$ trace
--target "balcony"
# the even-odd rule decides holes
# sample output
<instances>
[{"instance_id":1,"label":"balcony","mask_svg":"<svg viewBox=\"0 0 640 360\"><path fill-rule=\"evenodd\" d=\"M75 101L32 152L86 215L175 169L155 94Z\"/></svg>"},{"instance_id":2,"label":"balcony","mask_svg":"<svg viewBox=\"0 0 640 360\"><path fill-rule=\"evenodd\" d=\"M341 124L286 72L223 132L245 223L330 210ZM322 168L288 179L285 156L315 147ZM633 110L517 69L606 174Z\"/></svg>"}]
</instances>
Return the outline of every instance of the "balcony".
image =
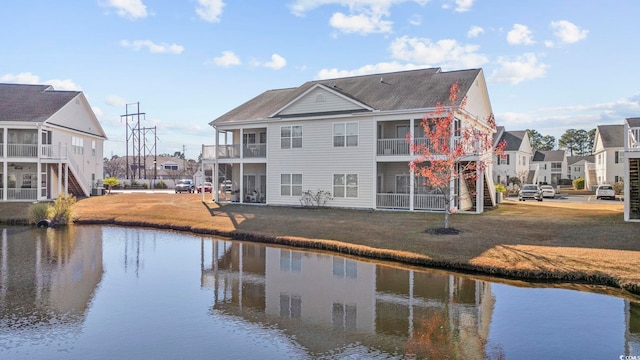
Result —
<instances>
[{"instance_id":1,"label":"balcony","mask_svg":"<svg viewBox=\"0 0 640 360\"><path fill-rule=\"evenodd\" d=\"M628 128L628 139L626 151L640 151L640 127L632 127Z\"/></svg>"},{"instance_id":2,"label":"balcony","mask_svg":"<svg viewBox=\"0 0 640 360\"><path fill-rule=\"evenodd\" d=\"M11 158L38 158L39 154L41 158L66 158L67 156L66 144L50 145L40 145L40 152L38 155L38 144L17 144L11 143L7 145L7 152L6 157ZM4 146L0 142L0 156L4 156L3 150Z\"/></svg>"},{"instance_id":3,"label":"balcony","mask_svg":"<svg viewBox=\"0 0 640 360\"><path fill-rule=\"evenodd\" d=\"M247 144L243 145L235 144L230 145L218 145L217 147L214 145L203 145L203 159L207 160L224 159L241 159L241 154L244 159L253 158L266 158L266 144Z\"/></svg>"},{"instance_id":4,"label":"balcony","mask_svg":"<svg viewBox=\"0 0 640 360\"><path fill-rule=\"evenodd\" d=\"M378 193L376 197L376 207L382 209L410 209L410 194L400 193ZM445 196L442 194L414 194L414 210L445 210Z\"/></svg>"}]
</instances>

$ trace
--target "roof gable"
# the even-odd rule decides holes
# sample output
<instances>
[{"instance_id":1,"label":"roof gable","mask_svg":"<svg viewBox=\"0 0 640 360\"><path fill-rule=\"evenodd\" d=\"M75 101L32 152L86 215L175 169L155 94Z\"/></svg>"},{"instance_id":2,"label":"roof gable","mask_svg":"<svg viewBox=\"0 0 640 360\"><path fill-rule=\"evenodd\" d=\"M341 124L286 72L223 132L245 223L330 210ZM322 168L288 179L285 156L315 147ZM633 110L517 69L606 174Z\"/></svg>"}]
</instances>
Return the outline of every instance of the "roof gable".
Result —
<instances>
[{"instance_id":1,"label":"roof gable","mask_svg":"<svg viewBox=\"0 0 640 360\"><path fill-rule=\"evenodd\" d=\"M340 93L332 88L328 88L322 84L316 84L292 101L274 113L269 117L278 117L299 116L324 114L349 113L361 111L370 111L374 109Z\"/></svg>"},{"instance_id":2,"label":"roof gable","mask_svg":"<svg viewBox=\"0 0 640 360\"><path fill-rule=\"evenodd\" d=\"M563 162L565 159L565 150L556 150L546 151L536 150L533 156L533 160L531 161L540 162L548 161L555 162Z\"/></svg>"},{"instance_id":3,"label":"roof gable","mask_svg":"<svg viewBox=\"0 0 640 360\"><path fill-rule=\"evenodd\" d=\"M620 148L624 147L624 125L598 125L596 133L596 143L600 143L602 148Z\"/></svg>"},{"instance_id":4,"label":"roof gable","mask_svg":"<svg viewBox=\"0 0 640 360\"><path fill-rule=\"evenodd\" d=\"M2 84L0 84L0 121L31 122L44 122L57 112L73 99L81 93L77 91L58 91L47 85Z\"/></svg>"}]
</instances>

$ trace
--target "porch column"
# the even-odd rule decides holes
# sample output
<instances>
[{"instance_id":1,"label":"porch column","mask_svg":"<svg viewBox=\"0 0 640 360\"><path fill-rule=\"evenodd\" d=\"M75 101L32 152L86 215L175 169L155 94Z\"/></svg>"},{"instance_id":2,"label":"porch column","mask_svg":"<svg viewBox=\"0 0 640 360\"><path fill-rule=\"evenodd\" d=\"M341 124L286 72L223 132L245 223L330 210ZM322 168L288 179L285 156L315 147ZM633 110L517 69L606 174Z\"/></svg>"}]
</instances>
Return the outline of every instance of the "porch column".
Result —
<instances>
[{"instance_id":1,"label":"porch column","mask_svg":"<svg viewBox=\"0 0 640 360\"><path fill-rule=\"evenodd\" d=\"M244 179L244 164L242 161L239 163L240 171L239 192L239 202L242 203L244 202L244 185L243 187Z\"/></svg>"},{"instance_id":2,"label":"porch column","mask_svg":"<svg viewBox=\"0 0 640 360\"><path fill-rule=\"evenodd\" d=\"M218 128L214 128L215 132L215 145L213 154L214 158L212 181L215 186L215 192L213 195L214 200L217 204L219 201L219 193L220 187L218 173L219 169L219 165L218 161L219 157L219 137L220 135L217 129ZM213 187L211 192L214 192Z\"/></svg>"},{"instance_id":3,"label":"porch column","mask_svg":"<svg viewBox=\"0 0 640 360\"><path fill-rule=\"evenodd\" d=\"M65 165L65 171L64 175L65 179L64 194L66 195L68 194L69 176L69 165L68 162L66 167Z\"/></svg>"},{"instance_id":4,"label":"porch column","mask_svg":"<svg viewBox=\"0 0 640 360\"><path fill-rule=\"evenodd\" d=\"M7 200L8 186L8 160L7 155L8 155L7 151L8 147L7 141L8 137L8 129L3 127L3 132L2 136L3 138L2 153L4 158L2 179L3 185L2 194L2 200L5 201Z\"/></svg>"},{"instance_id":5,"label":"porch column","mask_svg":"<svg viewBox=\"0 0 640 360\"><path fill-rule=\"evenodd\" d=\"M59 160L58 163L58 184L57 195L59 196L62 192L62 180L63 176L62 171L62 160Z\"/></svg>"},{"instance_id":6,"label":"porch column","mask_svg":"<svg viewBox=\"0 0 640 360\"><path fill-rule=\"evenodd\" d=\"M410 189L409 196L410 194L409 203L409 210L412 211L414 210L414 196L415 172L412 168L410 171ZM414 120L412 117L410 120L410 137L414 142ZM414 154L414 152L411 145L410 145L409 149L411 158L413 158Z\"/></svg>"},{"instance_id":7,"label":"porch column","mask_svg":"<svg viewBox=\"0 0 640 360\"><path fill-rule=\"evenodd\" d=\"M41 194L42 193L41 189L42 185L41 174L42 152L42 130L40 125L37 128L38 137L37 135L37 145L36 177L37 184L36 189L36 200L40 200Z\"/></svg>"}]
</instances>

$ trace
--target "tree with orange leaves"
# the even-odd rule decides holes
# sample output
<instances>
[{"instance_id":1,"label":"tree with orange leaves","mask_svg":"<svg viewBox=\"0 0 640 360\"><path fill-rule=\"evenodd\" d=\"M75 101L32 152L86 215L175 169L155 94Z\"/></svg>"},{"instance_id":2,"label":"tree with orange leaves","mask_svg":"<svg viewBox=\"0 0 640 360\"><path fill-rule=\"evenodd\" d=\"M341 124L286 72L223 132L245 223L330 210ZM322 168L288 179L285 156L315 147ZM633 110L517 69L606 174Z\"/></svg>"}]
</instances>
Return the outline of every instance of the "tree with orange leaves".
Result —
<instances>
[{"instance_id":1,"label":"tree with orange leaves","mask_svg":"<svg viewBox=\"0 0 640 360\"><path fill-rule=\"evenodd\" d=\"M506 142L502 141L494 147L493 136L497 127L492 113L485 119L479 119L471 116L465 111L466 97L458 101L460 88L457 82L450 86L449 104L437 103L435 110L424 116L421 125L424 131L424 141L414 141L409 134L408 141L415 156L409 165L415 176L421 176L425 178L428 185L437 189L443 193L445 201L444 222L444 233L458 233L453 229L449 229L449 217L455 209L455 198L451 190L455 180L475 181L485 170L492 160L492 153L503 154ZM476 192L472 191L471 195L475 198Z\"/></svg>"}]
</instances>

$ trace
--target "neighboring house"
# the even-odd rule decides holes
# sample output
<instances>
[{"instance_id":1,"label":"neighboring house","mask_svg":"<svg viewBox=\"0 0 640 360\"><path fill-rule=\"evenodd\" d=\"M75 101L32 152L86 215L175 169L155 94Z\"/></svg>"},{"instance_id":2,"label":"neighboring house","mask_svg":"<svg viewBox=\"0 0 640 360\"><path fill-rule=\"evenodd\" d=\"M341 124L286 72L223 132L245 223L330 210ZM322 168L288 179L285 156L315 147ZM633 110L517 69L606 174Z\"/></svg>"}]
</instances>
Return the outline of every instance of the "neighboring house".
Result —
<instances>
[{"instance_id":1,"label":"neighboring house","mask_svg":"<svg viewBox=\"0 0 640 360\"><path fill-rule=\"evenodd\" d=\"M0 124L1 130L0 159L2 163L0 179L0 201L35 201L55 199L58 195L70 193L78 197L89 196L100 187L103 176L103 145L106 135L96 117L83 93L78 91L58 91L47 85L0 84Z\"/></svg>"},{"instance_id":2,"label":"neighboring house","mask_svg":"<svg viewBox=\"0 0 640 360\"><path fill-rule=\"evenodd\" d=\"M540 184L558 185L563 177L563 174L567 174L567 161L564 150L559 150L543 151L535 150L530 167L537 170L537 177L534 178L534 182Z\"/></svg>"},{"instance_id":3,"label":"neighboring house","mask_svg":"<svg viewBox=\"0 0 640 360\"><path fill-rule=\"evenodd\" d=\"M595 171L597 184L622 182L624 178L624 125L599 125L596 129L593 152L595 164Z\"/></svg>"},{"instance_id":4,"label":"neighboring house","mask_svg":"<svg viewBox=\"0 0 640 360\"><path fill-rule=\"evenodd\" d=\"M522 183L526 183L530 167L530 161L533 154L529 139L526 131L507 131L501 126L497 128L495 145L504 140L506 144L503 155L496 155L493 164L493 182L508 185L511 178L518 178Z\"/></svg>"},{"instance_id":5,"label":"neighboring house","mask_svg":"<svg viewBox=\"0 0 640 360\"><path fill-rule=\"evenodd\" d=\"M440 103L448 105L449 89L456 81L460 87L459 98L466 97L465 109L456 113L456 125L490 131L487 122L492 112L483 71L479 69L444 72L437 68L427 69L322 80L307 82L298 87L266 91L211 122L216 131L216 144L203 146L203 163L207 166L219 167L225 164L231 171L233 187L240 192L240 201L261 202L276 205L300 205L301 196L304 191L328 191L333 195L327 206L354 208L425 210L444 210L443 196L425 185L425 179L414 177L407 164L415 157L406 140L408 135L423 142L421 120ZM455 205L459 209L481 212L486 204L495 205L495 193L491 176L478 176L476 182L460 180L452 187L458 200ZM228 139L231 143L220 144L221 137ZM478 161L476 155L468 157L468 161ZM485 173L492 174L490 166Z\"/></svg>"},{"instance_id":6,"label":"neighboring house","mask_svg":"<svg viewBox=\"0 0 640 360\"><path fill-rule=\"evenodd\" d=\"M587 155L585 156L567 156L567 168L566 179L573 180L581 178L585 179L585 189L590 189L596 183L591 181L587 177L588 173L586 169L593 165L595 156L591 155Z\"/></svg>"},{"instance_id":7,"label":"neighboring house","mask_svg":"<svg viewBox=\"0 0 640 360\"><path fill-rule=\"evenodd\" d=\"M117 157L105 161L105 175L115 177L122 181L135 181L139 183L147 183L151 185L152 180L163 180L169 187L176 180L184 178L191 179L200 168L200 164L192 160L185 160L175 156L159 155L149 155L140 157L130 156ZM209 172L207 181L210 181L211 173ZM127 164L129 168L127 173Z\"/></svg>"},{"instance_id":8,"label":"neighboring house","mask_svg":"<svg viewBox=\"0 0 640 360\"><path fill-rule=\"evenodd\" d=\"M628 180L624 182L624 219L627 221L640 221L640 118L626 118L623 131L624 137L624 148L625 152L624 161L624 177Z\"/></svg>"}]
</instances>

